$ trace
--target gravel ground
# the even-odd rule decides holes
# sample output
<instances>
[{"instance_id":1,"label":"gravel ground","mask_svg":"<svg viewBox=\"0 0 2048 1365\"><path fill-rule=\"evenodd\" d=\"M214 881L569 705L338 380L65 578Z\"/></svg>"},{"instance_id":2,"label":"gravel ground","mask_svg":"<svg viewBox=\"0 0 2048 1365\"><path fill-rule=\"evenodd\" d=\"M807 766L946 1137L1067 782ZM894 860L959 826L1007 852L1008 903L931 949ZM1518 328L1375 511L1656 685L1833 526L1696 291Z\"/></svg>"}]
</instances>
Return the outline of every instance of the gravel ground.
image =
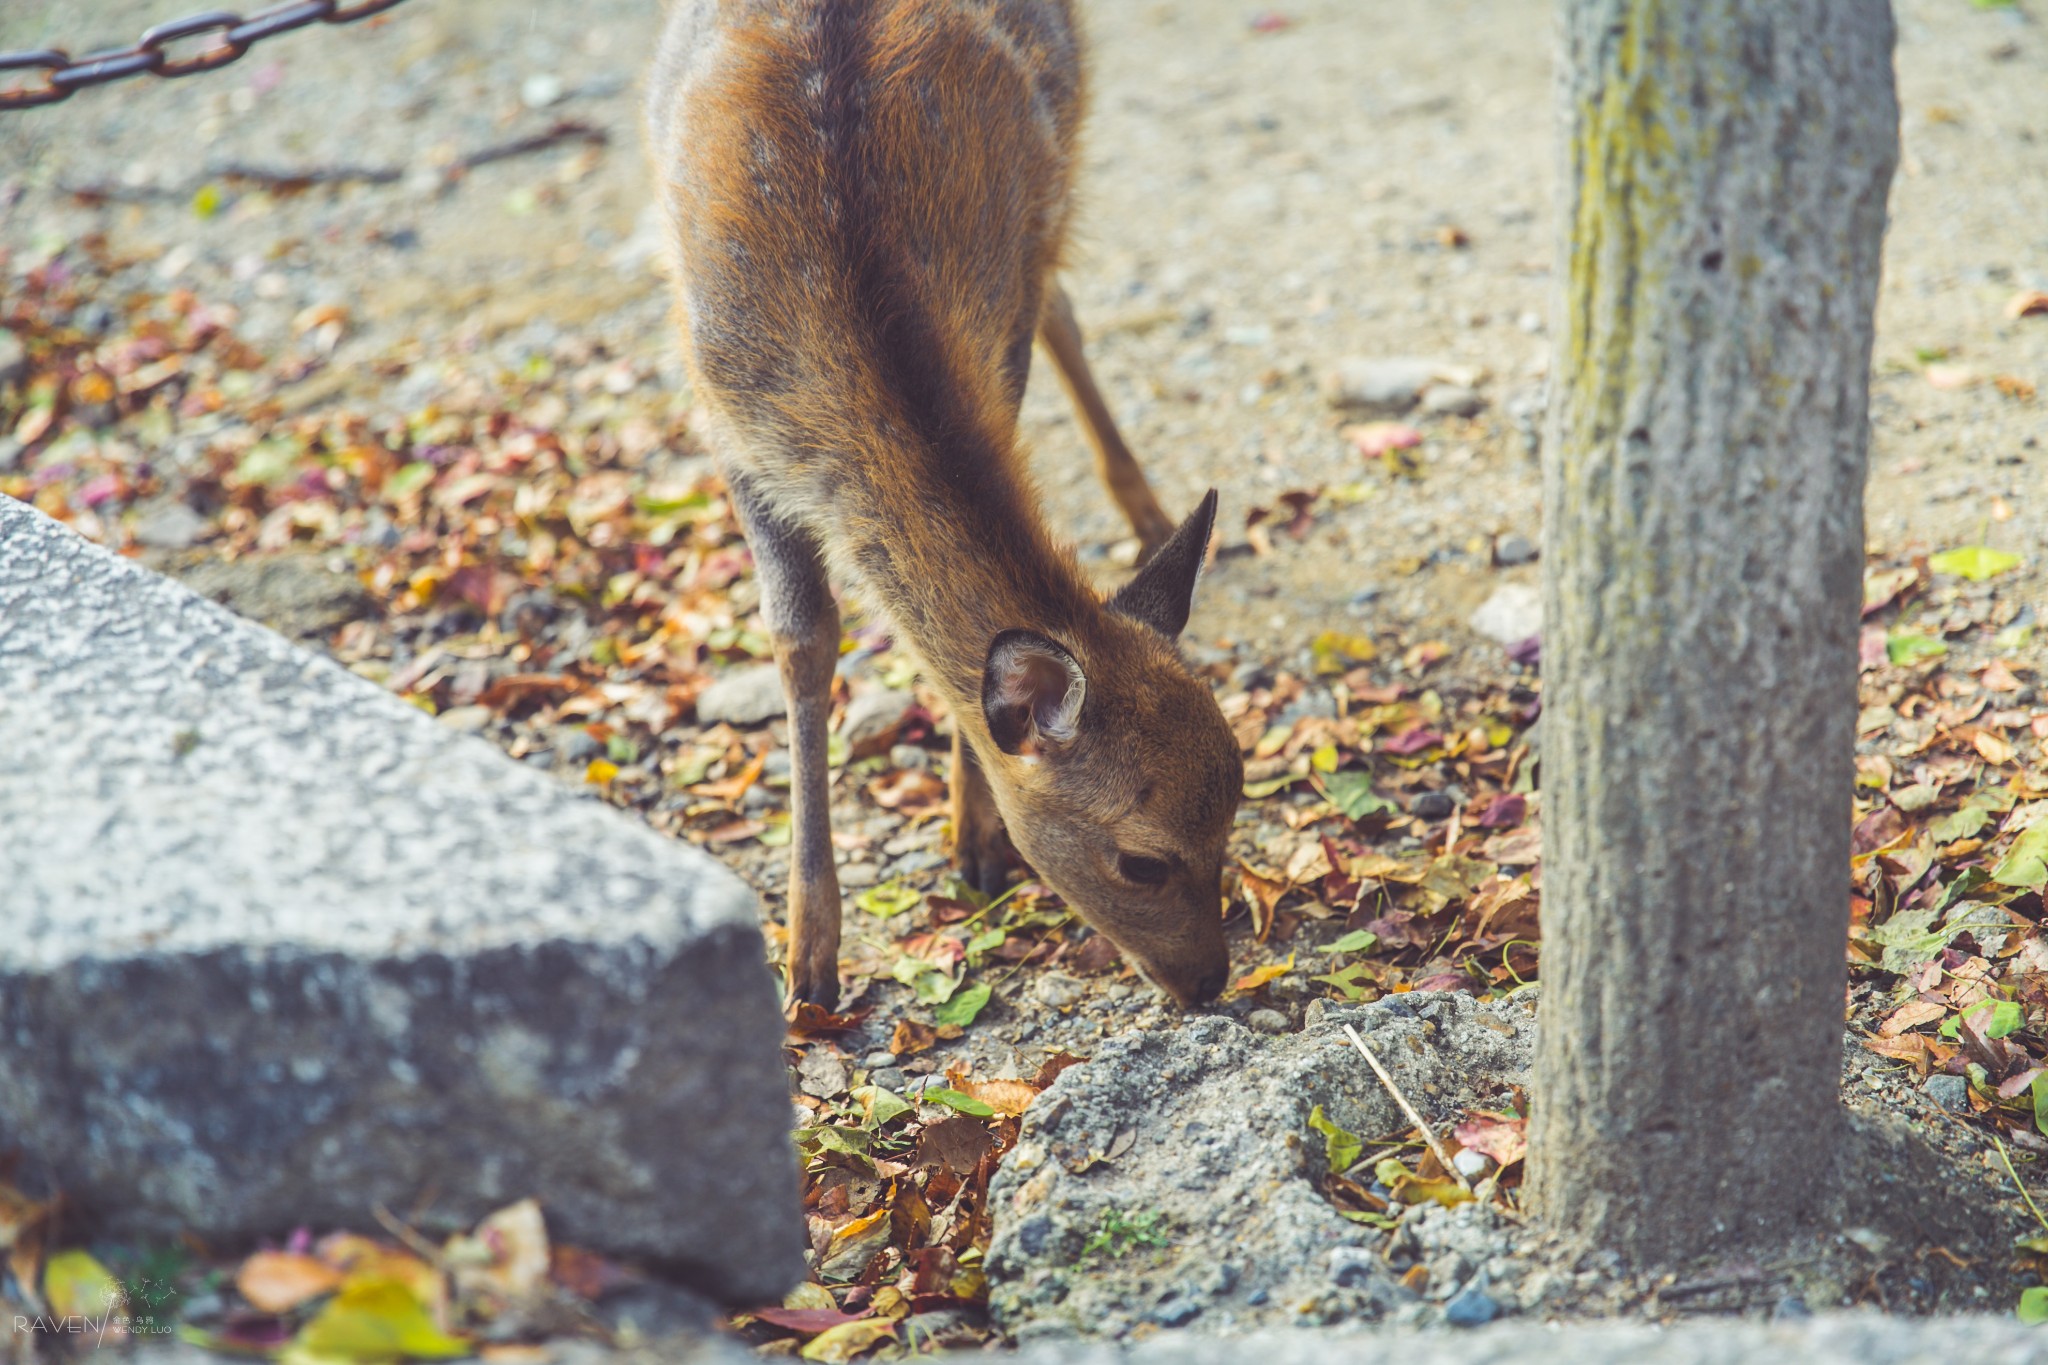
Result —
<instances>
[{"instance_id":1,"label":"gravel ground","mask_svg":"<svg viewBox=\"0 0 2048 1365\"><path fill-rule=\"evenodd\" d=\"M1199 598L1189 649L1228 692L1256 691L1281 668L1311 674L1310 639L1327 629L1378 636L1386 674L1411 640L1447 647L1427 684L1500 715L1533 699L1497 643L1529 633L1541 532L1535 459L1550 297L1549 6L1525 0L1411 6L1299 0L1262 25L1252 5L1190 1L1091 6L1097 89L1070 282L1103 387L1172 513L1214 484L1224 493L1224 553ZM22 258L101 233L134 289L184 287L239 309L238 336L267 354L308 361L266 401L272 421L340 407L405 414L446 399L450 372L528 377L551 360L585 369L599 401L655 430L686 409L652 237L636 88L657 17L651 3L416 0L367 25L287 35L216 76L88 92L57 108L0 118L0 248ZM1900 62L1906 143L1879 315L1869 524L1873 558L1891 564L1965 542L2023 553L2026 565L1990 586L1929 593L1951 621L2002 626L2048 613L2043 574L2048 318L2004 315L2020 290L2048 288L2048 37L2023 8L1902 0ZM1002 974L997 1004L958 1042L899 1052L888 1028L906 993L876 966L878 1008L812 1077L823 1101L867 1080L895 1091L957 1062L982 1076L1031 1076L1048 1056L1176 1023L1148 990L1107 974L1079 936L1067 960ZM351 564L321 553L219 564L202 550L163 557L199 589L316 640L357 608ZM1123 526L1090 477L1078 427L1040 366L1023 412L1050 511L1106 580L1116 573ZM1398 476L1359 453L1323 381L1346 358L1419 358L1437 381L1410 417L1427 437ZM843 880L849 891L900 876L933 884L942 861L939 828L879 808L842 783ZM0 48L58 42L85 51L169 16L161 0L77 0L65 6L0 9ZM572 778L605 749L581 725L527 726L465 704L442 714ZM1853 1048L1850 1090L1952 1136L1930 1097L1957 1097ZM743 810L770 812L778 757L758 675L729 677L733 724L766 768ZM1314 840L1279 797L1245 809L1234 851L1285 867ZM1312 1005L1304 970L1227 1001L1223 1012L1261 1032L1297 1030ZM1418 824L1387 851L1410 857L1453 808L1435 777L1399 792ZM718 849L778 909L784 851L743 839ZM849 956L881 958L896 930L849 913ZM852 669L854 701L909 684L882 659ZM1275 725L1334 706L1314 683L1271 704ZM344 661L404 675L437 637L423 628L398 654ZM936 768L941 742L929 734L889 752L890 769ZM1766 1307L1746 1291L1691 1301L1721 1309ZM1983 1162L1981 1138L1943 1136L1958 1157ZM342 178L299 194L279 182L311 172ZM669 756L704 736L654 727ZM695 467L683 450L654 455L666 477ZM2048 631L2011 660L2040 672ZM1869 991L1857 1001L1866 1025L1888 1004ZM0 475L21 450L0 433ZM1115 1307L1136 1323L1157 1305ZM1500 621L1469 628L1483 602Z\"/></svg>"}]
</instances>

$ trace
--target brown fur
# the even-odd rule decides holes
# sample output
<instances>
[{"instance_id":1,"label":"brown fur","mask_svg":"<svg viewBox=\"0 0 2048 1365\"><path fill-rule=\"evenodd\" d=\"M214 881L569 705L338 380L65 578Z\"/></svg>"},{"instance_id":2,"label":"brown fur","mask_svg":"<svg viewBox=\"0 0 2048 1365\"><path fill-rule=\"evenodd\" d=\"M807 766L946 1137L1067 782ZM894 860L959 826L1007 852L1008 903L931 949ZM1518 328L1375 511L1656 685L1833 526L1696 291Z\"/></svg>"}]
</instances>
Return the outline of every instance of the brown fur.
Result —
<instances>
[{"instance_id":1,"label":"brown fur","mask_svg":"<svg viewBox=\"0 0 2048 1365\"><path fill-rule=\"evenodd\" d=\"M1173 645L1206 541L1211 503L1122 596L1106 605L1043 524L1015 434L1033 335L1041 336L1085 419L1104 479L1150 551L1171 531L1088 375L1078 330L1053 277L1066 229L1082 94L1079 47L1063 0L686 0L672 14L651 86L651 143L669 222L688 365L761 571L764 606L792 705L791 993L824 1003L836 998L839 903L825 823L824 702L839 633L825 570L862 593L918 654L955 715L955 857L979 885L994 884L1005 855L1002 828L1048 882L1181 1001L1212 996L1228 968L1220 927L1220 864L1242 774L1236 747L1208 689L1189 674ZM1164 885L1133 883L1131 856L1166 862Z\"/></svg>"}]
</instances>

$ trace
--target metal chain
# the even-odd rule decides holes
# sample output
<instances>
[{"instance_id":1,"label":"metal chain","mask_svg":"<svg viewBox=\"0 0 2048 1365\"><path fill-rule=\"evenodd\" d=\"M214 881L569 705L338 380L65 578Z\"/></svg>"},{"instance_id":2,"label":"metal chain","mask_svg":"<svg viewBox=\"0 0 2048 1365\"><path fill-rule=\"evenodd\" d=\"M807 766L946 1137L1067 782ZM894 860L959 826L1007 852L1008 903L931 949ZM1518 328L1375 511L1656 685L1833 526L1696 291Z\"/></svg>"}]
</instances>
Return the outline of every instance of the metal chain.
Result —
<instances>
[{"instance_id":1,"label":"metal chain","mask_svg":"<svg viewBox=\"0 0 2048 1365\"><path fill-rule=\"evenodd\" d=\"M259 41L316 23L341 24L354 22L390 9L403 0L291 0L245 18L226 10L209 10L152 26L131 46L90 53L74 60L66 51L55 49L0 52L0 72L41 71L41 83L0 87L0 113L64 101L79 90L143 74L173 78L214 70L236 61ZM197 38L210 39L180 52L172 46Z\"/></svg>"}]
</instances>

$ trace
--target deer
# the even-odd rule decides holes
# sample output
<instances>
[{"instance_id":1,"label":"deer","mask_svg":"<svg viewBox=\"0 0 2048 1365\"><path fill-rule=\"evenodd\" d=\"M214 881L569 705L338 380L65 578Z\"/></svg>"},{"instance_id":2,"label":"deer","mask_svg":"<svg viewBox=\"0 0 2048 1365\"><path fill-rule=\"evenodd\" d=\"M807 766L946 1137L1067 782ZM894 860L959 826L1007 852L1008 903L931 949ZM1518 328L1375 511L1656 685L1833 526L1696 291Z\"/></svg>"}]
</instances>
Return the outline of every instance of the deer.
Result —
<instances>
[{"instance_id":1,"label":"deer","mask_svg":"<svg viewBox=\"0 0 2048 1365\"><path fill-rule=\"evenodd\" d=\"M679 0L668 16L648 86L648 135L683 353L704 441L725 481L754 563L762 610L787 703L791 822L785 983L789 1005L837 1006L842 905L829 824L828 726L841 631L835 579L889 627L953 717L949 804L953 866L979 892L999 892L1018 856L1142 975L1185 1009L1215 998L1229 974L1220 875L1244 777L1239 747L1212 693L1178 650L1215 524L1215 490L1177 527L1164 514L1089 369L1075 313L1057 278L1069 223L1084 87L1081 45L1069 0ZM1034 340L1043 345L1082 421L1100 477L1143 548L1137 574L1105 598L1047 527L1017 431Z\"/></svg>"}]
</instances>

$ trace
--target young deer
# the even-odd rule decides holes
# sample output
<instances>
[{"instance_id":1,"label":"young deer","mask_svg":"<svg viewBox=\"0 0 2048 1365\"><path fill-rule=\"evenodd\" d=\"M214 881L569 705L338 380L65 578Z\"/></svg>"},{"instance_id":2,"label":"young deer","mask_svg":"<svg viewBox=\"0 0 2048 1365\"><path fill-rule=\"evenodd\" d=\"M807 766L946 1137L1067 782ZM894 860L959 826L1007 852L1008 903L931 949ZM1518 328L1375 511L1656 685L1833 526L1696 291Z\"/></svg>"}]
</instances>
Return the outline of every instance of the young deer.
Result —
<instances>
[{"instance_id":1,"label":"young deer","mask_svg":"<svg viewBox=\"0 0 2048 1365\"><path fill-rule=\"evenodd\" d=\"M1068 0L679 0L655 60L649 114L692 380L754 557L790 716L792 827L787 987L795 1000L836 1002L841 906L828 828L827 716L841 630L827 569L880 611L953 712L952 808L956 866L984 892L999 888L1013 846L1085 918L1184 1006L1214 997L1227 976L1219 876L1243 774L1237 745L1208 688L1189 673L1176 648L1213 526L1215 493L1175 531L1116 431L1083 357L1078 327L1054 276L1064 235L1082 104L1081 56ZM1050 354L1090 433L1102 478L1151 555L1132 581L1105 602L1045 528L1017 441L1017 420L1035 335Z\"/></svg>"}]
</instances>

